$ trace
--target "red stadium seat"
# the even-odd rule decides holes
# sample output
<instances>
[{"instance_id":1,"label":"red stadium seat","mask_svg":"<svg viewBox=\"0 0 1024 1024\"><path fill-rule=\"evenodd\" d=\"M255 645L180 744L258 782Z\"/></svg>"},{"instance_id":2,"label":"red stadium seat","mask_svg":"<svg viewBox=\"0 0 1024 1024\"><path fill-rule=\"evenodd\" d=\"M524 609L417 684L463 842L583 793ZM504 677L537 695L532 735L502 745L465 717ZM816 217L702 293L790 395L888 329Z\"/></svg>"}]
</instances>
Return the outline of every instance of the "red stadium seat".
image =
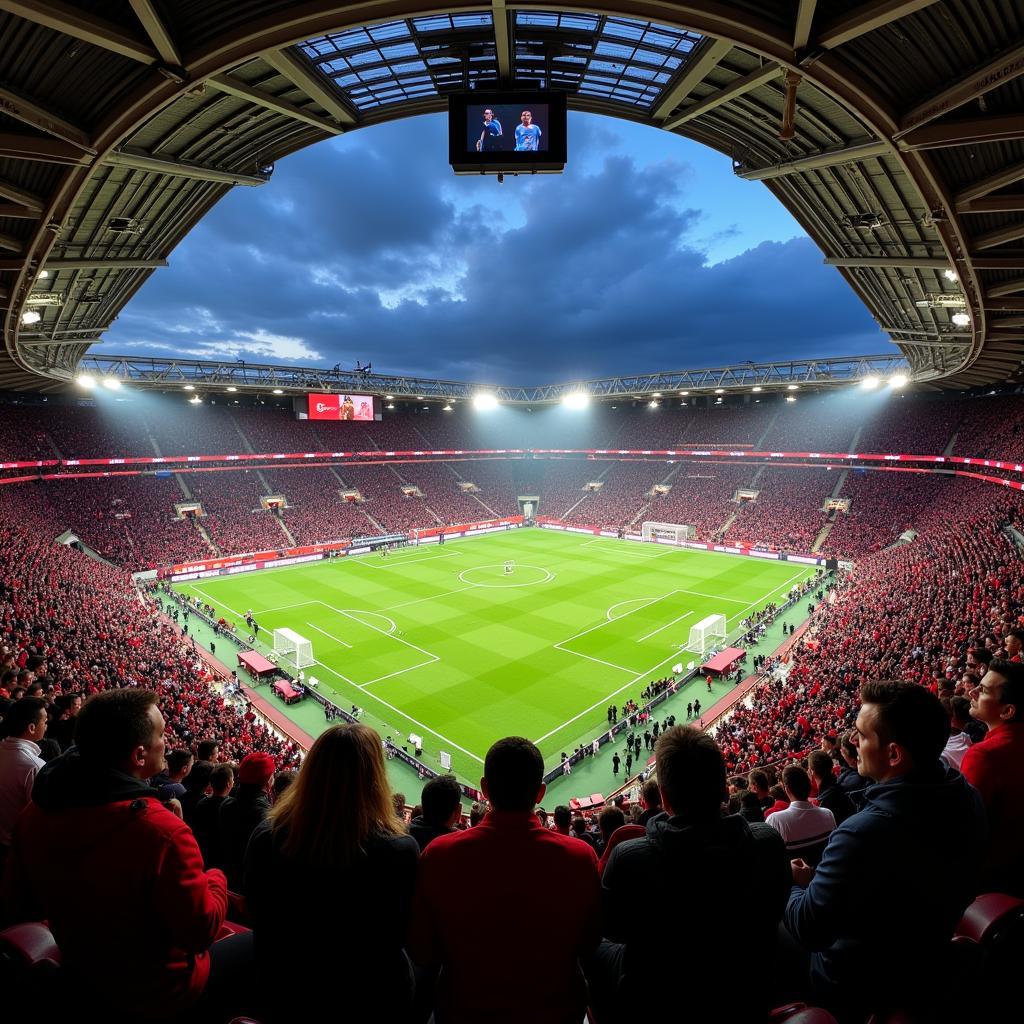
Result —
<instances>
[{"instance_id":1,"label":"red stadium seat","mask_svg":"<svg viewBox=\"0 0 1024 1024\"><path fill-rule=\"evenodd\" d=\"M968 938L984 947L1003 944L1009 941L1020 941L1024 936L1024 900L1004 894L980 895L966 910L957 928L957 936Z\"/></svg>"},{"instance_id":2,"label":"red stadium seat","mask_svg":"<svg viewBox=\"0 0 1024 1024\"><path fill-rule=\"evenodd\" d=\"M30 970L58 969L62 961L60 951L48 926L41 922L26 922L9 927L0 932L0 957L8 963Z\"/></svg>"},{"instance_id":3,"label":"red stadium seat","mask_svg":"<svg viewBox=\"0 0 1024 1024\"><path fill-rule=\"evenodd\" d=\"M771 1013L769 1019L772 1024L780 1024L784 1022L788 1024L836 1024L836 1020L828 1011L818 1007L810 1007L800 1001L774 1009Z\"/></svg>"}]
</instances>

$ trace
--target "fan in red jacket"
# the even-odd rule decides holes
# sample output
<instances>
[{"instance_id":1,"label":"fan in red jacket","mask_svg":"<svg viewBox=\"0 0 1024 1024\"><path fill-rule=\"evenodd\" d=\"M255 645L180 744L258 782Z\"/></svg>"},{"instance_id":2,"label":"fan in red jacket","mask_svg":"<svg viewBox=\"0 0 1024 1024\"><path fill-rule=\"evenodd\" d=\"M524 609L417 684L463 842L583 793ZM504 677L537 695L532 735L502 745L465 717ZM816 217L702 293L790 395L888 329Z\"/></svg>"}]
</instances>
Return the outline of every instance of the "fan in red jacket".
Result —
<instances>
[{"instance_id":1,"label":"fan in red jacket","mask_svg":"<svg viewBox=\"0 0 1024 1024\"><path fill-rule=\"evenodd\" d=\"M39 771L32 801L17 821L3 888L6 917L16 920L47 920L61 952L63 965L85 1010L90 1004L152 1019L170 1017L197 1001L211 971L208 951L224 923L228 902L225 876L218 870L204 871L201 853L188 825L159 801L146 780L164 768L164 722L152 691L128 688L106 691L89 699L78 716L75 747Z\"/></svg>"}]
</instances>

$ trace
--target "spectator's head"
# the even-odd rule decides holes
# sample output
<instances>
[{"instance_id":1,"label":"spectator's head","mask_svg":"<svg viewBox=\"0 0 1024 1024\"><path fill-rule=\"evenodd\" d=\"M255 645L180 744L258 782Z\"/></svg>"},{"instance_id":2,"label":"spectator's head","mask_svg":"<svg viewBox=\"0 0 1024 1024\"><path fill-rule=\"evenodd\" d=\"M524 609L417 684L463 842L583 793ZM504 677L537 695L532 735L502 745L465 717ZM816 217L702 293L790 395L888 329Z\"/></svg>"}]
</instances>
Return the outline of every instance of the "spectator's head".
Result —
<instances>
[{"instance_id":1,"label":"spectator's head","mask_svg":"<svg viewBox=\"0 0 1024 1024\"><path fill-rule=\"evenodd\" d=\"M190 772L194 762L193 756L190 750L184 749L175 749L166 755L167 765L167 774L171 780L181 782Z\"/></svg>"},{"instance_id":2,"label":"spectator's head","mask_svg":"<svg viewBox=\"0 0 1024 1024\"><path fill-rule=\"evenodd\" d=\"M271 788L271 793L274 800L278 800L285 791L294 783L297 776L296 772L291 769L286 771L280 771L275 774Z\"/></svg>"},{"instance_id":3,"label":"spectator's head","mask_svg":"<svg viewBox=\"0 0 1024 1024\"><path fill-rule=\"evenodd\" d=\"M616 830L626 824L625 816L621 809L614 807L606 807L601 811L598 821L600 832L606 844Z\"/></svg>"},{"instance_id":4,"label":"spectator's head","mask_svg":"<svg viewBox=\"0 0 1024 1024\"><path fill-rule=\"evenodd\" d=\"M26 740L37 743L41 741L46 733L48 718L46 702L40 698L32 697L25 697L13 703L4 713L3 721L0 725L0 737Z\"/></svg>"},{"instance_id":5,"label":"spectator's head","mask_svg":"<svg viewBox=\"0 0 1024 1024\"><path fill-rule=\"evenodd\" d=\"M716 820L720 816L722 804L728 799L724 759L715 741L702 731L689 726L675 726L663 732L656 743L657 773L663 804L669 814L683 817L693 822Z\"/></svg>"},{"instance_id":6,"label":"spectator's head","mask_svg":"<svg viewBox=\"0 0 1024 1024\"><path fill-rule=\"evenodd\" d=\"M216 739L208 739L200 742L197 748L197 759L217 763L220 758L220 741Z\"/></svg>"},{"instance_id":7,"label":"spectator's head","mask_svg":"<svg viewBox=\"0 0 1024 1024\"><path fill-rule=\"evenodd\" d=\"M157 705L157 694L153 691L135 688L116 688L96 694L86 701L76 719L74 738L83 762L96 769L116 769L140 779L149 779L166 768L164 731L165 721Z\"/></svg>"},{"instance_id":8,"label":"spectator's head","mask_svg":"<svg viewBox=\"0 0 1024 1024\"><path fill-rule=\"evenodd\" d=\"M223 797L228 795L234 783L234 770L232 765L228 763L219 763L213 767L210 778L210 788L214 796Z\"/></svg>"},{"instance_id":9,"label":"spectator's head","mask_svg":"<svg viewBox=\"0 0 1024 1024\"><path fill-rule=\"evenodd\" d=\"M961 696L953 696L950 701L950 711L951 725L955 728L962 730L968 723L971 717L971 704L968 698Z\"/></svg>"},{"instance_id":10,"label":"spectator's head","mask_svg":"<svg viewBox=\"0 0 1024 1024\"><path fill-rule=\"evenodd\" d=\"M968 649L966 656L966 673L975 681L980 680L985 674L993 658L993 653L988 647L976 646Z\"/></svg>"},{"instance_id":11,"label":"spectator's head","mask_svg":"<svg viewBox=\"0 0 1024 1024\"><path fill-rule=\"evenodd\" d=\"M519 737L508 737L496 742L487 753L481 785L482 790L495 811L532 811L534 807L543 797L545 790L543 782L543 760L537 747L527 739Z\"/></svg>"},{"instance_id":12,"label":"spectator's head","mask_svg":"<svg viewBox=\"0 0 1024 1024\"><path fill-rule=\"evenodd\" d=\"M728 779L728 787L730 794L735 795L749 788L748 780L743 776L736 775Z\"/></svg>"},{"instance_id":13,"label":"spectator's head","mask_svg":"<svg viewBox=\"0 0 1024 1024\"><path fill-rule=\"evenodd\" d=\"M775 784L769 787L769 795L776 801L788 806L790 802L789 798L783 786L778 784Z\"/></svg>"},{"instance_id":14,"label":"spectator's head","mask_svg":"<svg viewBox=\"0 0 1024 1024\"><path fill-rule=\"evenodd\" d=\"M829 784L834 780L834 762L830 756L822 750L812 751L808 758L808 772L819 788Z\"/></svg>"},{"instance_id":15,"label":"spectator's head","mask_svg":"<svg viewBox=\"0 0 1024 1024\"><path fill-rule=\"evenodd\" d=\"M640 797L640 801L645 811L656 813L661 810L661 795L660 788L657 781L652 778L644 782L641 788Z\"/></svg>"},{"instance_id":16,"label":"spectator's head","mask_svg":"<svg viewBox=\"0 0 1024 1024\"><path fill-rule=\"evenodd\" d=\"M256 752L246 755L239 764L238 773L238 781L241 786L253 786L265 790L269 785L274 775L276 765L273 757L266 753Z\"/></svg>"},{"instance_id":17,"label":"spectator's head","mask_svg":"<svg viewBox=\"0 0 1024 1024\"><path fill-rule=\"evenodd\" d=\"M577 836L582 837L587 831L587 822L581 815L573 818L571 826L573 833Z\"/></svg>"},{"instance_id":18,"label":"spectator's head","mask_svg":"<svg viewBox=\"0 0 1024 1024\"><path fill-rule=\"evenodd\" d=\"M790 801L804 801L808 800L811 790L810 778L804 769L796 765L788 765L783 772L783 786Z\"/></svg>"},{"instance_id":19,"label":"spectator's head","mask_svg":"<svg viewBox=\"0 0 1024 1024\"><path fill-rule=\"evenodd\" d=\"M474 827L480 824L486 815L487 811L486 803L477 801L474 801L470 810L470 827Z\"/></svg>"},{"instance_id":20,"label":"spectator's head","mask_svg":"<svg viewBox=\"0 0 1024 1024\"><path fill-rule=\"evenodd\" d=\"M1004 639L1003 646L1009 660L1019 657L1024 646L1024 632L1012 628Z\"/></svg>"},{"instance_id":21,"label":"spectator's head","mask_svg":"<svg viewBox=\"0 0 1024 1024\"><path fill-rule=\"evenodd\" d=\"M428 781L421 791L422 814L427 824L437 828L450 828L458 821L461 814L461 790L455 775L443 774Z\"/></svg>"},{"instance_id":22,"label":"spectator's head","mask_svg":"<svg viewBox=\"0 0 1024 1024\"><path fill-rule=\"evenodd\" d=\"M938 699L923 686L901 681L868 681L861 686L862 705L857 716L854 741L858 750L858 773L877 782L884 782L921 769L929 769L936 765L948 739L950 730L949 720Z\"/></svg>"},{"instance_id":23,"label":"spectator's head","mask_svg":"<svg viewBox=\"0 0 1024 1024\"><path fill-rule=\"evenodd\" d=\"M183 782L187 792L203 795L209 785L213 767L211 763L207 761L198 760L193 762L189 771ZM170 766L170 756L168 762Z\"/></svg>"},{"instance_id":24,"label":"spectator's head","mask_svg":"<svg viewBox=\"0 0 1024 1024\"><path fill-rule=\"evenodd\" d=\"M768 795L769 785L769 781L767 773L759 769L750 773L749 780L750 787L758 796L763 797Z\"/></svg>"},{"instance_id":25,"label":"spectator's head","mask_svg":"<svg viewBox=\"0 0 1024 1024\"><path fill-rule=\"evenodd\" d=\"M302 863L323 866L353 863L372 836L391 837L405 833L404 823L397 817L386 773L382 745L379 735L368 726L343 724L326 729L314 743L296 780L281 796L268 814L272 829L283 834L282 850L285 856Z\"/></svg>"},{"instance_id":26,"label":"spectator's head","mask_svg":"<svg viewBox=\"0 0 1024 1024\"><path fill-rule=\"evenodd\" d=\"M843 759L849 767L857 769L857 748L853 740L853 731L848 731L843 734L840 743L840 751Z\"/></svg>"},{"instance_id":27,"label":"spectator's head","mask_svg":"<svg viewBox=\"0 0 1024 1024\"><path fill-rule=\"evenodd\" d=\"M740 811L748 821L764 821L764 815L760 800L757 793L748 790L740 793L737 797Z\"/></svg>"},{"instance_id":28,"label":"spectator's head","mask_svg":"<svg viewBox=\"0 0 1024 1024\"><path fill-rule=\"evenodd\" d=\"M395 792L392 797L395 814L400 818L404 820L405 813L407 805L407 800L405 794L401 792Z\"/></svg>"},{"instance_id":29,"label":"spectator's head","mask_svg":"<svg viewBox=\"0 0 1024 1024\"><path fill-rule=\"evenodd\" d=\"M571 813L569 807L565 805L558 805L554 808L553 815L554 825L556 830L564 834L568 832L571 820Z\"/></svg>"},{"instance_id":30,"label":"spectator's head","mask_svg":"<svg viewBox=\"0 0 1024 1024\"><path fill-rule=\"evenodd\" d=\"M970 694L971 716L985 723L991 729L1003 724L1024 721L1024 664L997 659L992 661L987 672Z\"/></svg>"}]
</instances>

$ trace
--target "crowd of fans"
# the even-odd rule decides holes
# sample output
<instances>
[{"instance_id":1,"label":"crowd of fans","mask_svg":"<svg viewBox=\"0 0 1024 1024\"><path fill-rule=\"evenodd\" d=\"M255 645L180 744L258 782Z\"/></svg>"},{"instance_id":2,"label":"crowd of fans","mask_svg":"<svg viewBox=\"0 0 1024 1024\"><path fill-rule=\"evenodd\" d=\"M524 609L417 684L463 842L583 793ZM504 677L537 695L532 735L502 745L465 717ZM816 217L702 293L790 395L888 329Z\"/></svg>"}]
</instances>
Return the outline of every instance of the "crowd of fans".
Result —
<instances>
[{"instance_id":1,"label":"crowd of fans","mask_svg":"<svg viewBox=\"0 0 1024 1024\"><path fill-rule=\"evenodd\" d=\"M601 488L589 494L572 512L566 521L574 525L588 525L617 530L625 528L640 516L651 500L650 493L653 487L664 479L671 467L662 461L645 461L634 463L617 462L598 464L608 469L601 475Z\"/></svg>"},{"instance_id":2,"label":"crowd of fans","mask_svg":"<svg viewBox=\"0 0 1024 1024\"><path fill-rule=\"evenodd\" d=\"M740 503L736 518L723 536L726 541L744 541L766 550L785 550L809 552L826 519L824 504L837 480L836 474L823 469L792 469L768 468L760 476L756 484L757 500Z\"/></svg>"}]
</instances>

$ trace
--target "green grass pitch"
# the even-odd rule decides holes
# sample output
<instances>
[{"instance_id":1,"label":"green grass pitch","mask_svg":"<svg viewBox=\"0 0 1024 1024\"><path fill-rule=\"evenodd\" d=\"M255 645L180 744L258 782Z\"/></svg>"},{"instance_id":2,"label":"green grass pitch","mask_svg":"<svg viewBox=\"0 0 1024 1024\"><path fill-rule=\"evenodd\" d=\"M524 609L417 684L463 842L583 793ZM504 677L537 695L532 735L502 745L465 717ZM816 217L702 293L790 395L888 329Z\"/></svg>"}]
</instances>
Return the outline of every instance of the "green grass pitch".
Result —
<instances>
[{"instance_id":1,"label":"green grass pitch","mask_svg":"<svg viewBox=\"0 0 1024 1024\"><path fill-rule=\"evenodd\" d=\"M725 614L731 632L743 617L773 600L781 602L790 587L814 573L813 567L534 529L519 529L450 543L397 550L383 558L375 554L179 585L181 592L201 596L245 631L244 612L251 608L267 641L275 628L289 627L312 641L317 665L305 670L346 709L353 703L366 710L367 721L397 738L416 733L424 738L424 761L438 768L440 751L450 752L455 773L475 786L487 748L502 735L524 735L538 744L548 765L603 729L608 705L637 696L646 683L697 657L680 649L687 642L690 627L712 613ZM505 560L515 561L514 573L503 575Z\"/></svg>"}]
</instances>

